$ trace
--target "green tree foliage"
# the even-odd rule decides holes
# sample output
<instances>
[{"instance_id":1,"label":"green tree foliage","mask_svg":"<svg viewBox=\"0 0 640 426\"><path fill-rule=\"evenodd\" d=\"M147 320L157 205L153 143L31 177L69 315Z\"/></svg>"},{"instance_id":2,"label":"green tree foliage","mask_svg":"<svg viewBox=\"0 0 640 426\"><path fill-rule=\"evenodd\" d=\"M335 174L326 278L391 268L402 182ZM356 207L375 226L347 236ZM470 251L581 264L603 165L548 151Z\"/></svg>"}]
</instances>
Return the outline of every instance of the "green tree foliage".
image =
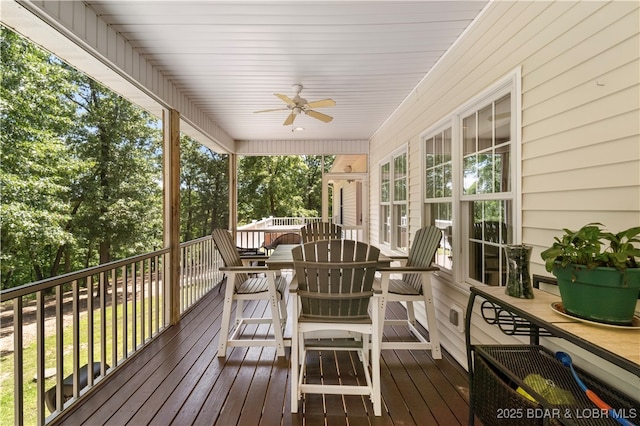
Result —
<instances>
[{"instance_id":1,"label":"green tree foliage","mask_svg":"<svg viewBox=\"0 0 640 426\"><path fill-rule=\"evenodd\" d=\"M322 202L322 181L323 169L322 171L323 160L323 156L303 156L302 159L305 163L307 167L307 173L305 177L305 191L303 194L304 208L310 211L316 211L318 216L321 212Z\"/></svg>"},{"instance_id":2,"label":"green tree foliage","mask_svg":"<svg viewBox=\"0 0 640 426\"><path fill-rule=\"evenodd\" d=\"M228 195L229 191L229 159L227 155L221 155L214 152L188 137L182 135L181 142L181 241L188 241L211 234L213 228L227 228L229 221Z\"/></svg>"},{"instance_id":3,"label":"green tree foliage","mask_svg":"<svg viewBox=\"0 0 640 426\"><path fill-rule=\"evenodd\" d=\"M85 259L92 260L96 252L99 264L145 252L161 246L162 224L161 153L159 125L152 116L84 75L76 74L78 89L73 98L77 104L77 125L68 142L77 156L91 166L87 172L77 177L75 202L81 205L75 215L77 235L85 242L84 247L88 248Z\"/></svg>"},{"instance_id":4,"label":"green tree foliage","mask_svg":"<svg viewBox=\"0 0 640 426\"><path fill-rule=\"evenodd\" d=\"M319 216L321 208L322 156L273 156L253 157L240 157L238 169L238 224L244 224L270 216L278 217L299 216Z\"/></svg>"},{"instance_id":5,"label":"green tree foliage","mask_svg":"<svg viewBox=\"0 0 640 426\"><path fill-rule=\"evenodd\" d=\"M82 162L75 158L64 141L64 137L72 127L75 107L69 99L75 88L69 77L69 72L49 55L4 28L0 28L2 83L0 90L1 113L0 130L1 155L0 182L2 194L0 209L2 256L2 287L6 287L39 279L56 274L60 261L59 248L74 243L75 239L71 230L71 212L69 203L73 178L84 169Z\"/></svg>"},{"instance_id":6,"label":"green tree foliage","mask_svg":"<svg viewBox=\"0 0 640 426\"><path fill-rule=\"evenodd\" d=\"M7 288L150 250L161 244L160 132L151 116L5 28L0 27L2 44L1 131L2 165L0 172L2 199L0 208L2 255L2 288Z\"/></svg>"}]
</instances>

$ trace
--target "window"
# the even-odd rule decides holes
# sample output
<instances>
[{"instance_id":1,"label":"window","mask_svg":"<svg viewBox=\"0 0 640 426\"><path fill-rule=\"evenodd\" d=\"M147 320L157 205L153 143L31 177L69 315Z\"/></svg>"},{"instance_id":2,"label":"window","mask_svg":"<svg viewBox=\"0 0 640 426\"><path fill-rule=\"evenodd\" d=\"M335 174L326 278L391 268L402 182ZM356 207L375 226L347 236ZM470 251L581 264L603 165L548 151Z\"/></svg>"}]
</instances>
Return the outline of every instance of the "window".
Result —
<instances>
[{"instance_id":1,"label":"window","mask_svg":"<svg viewBox=\"0 0 640 426\"><path fill-rule=\"evenodd\" d=\"M467 116L462 119L463 147L463 191L464 195L493 193L510 191L510 149L511 141L510 126L511 116L509 108L510 102L510 94L501 99Z\"/></svg>"},{"instance_id":2,"label":"window","mask_svg":"<svg viewBox=\"0 0 640 426\"><path fill-rule=\"evenodd\" d=\"M380 237L380 241L394 249L406 252L408 243L407 220L408 209L407 202L407 155L405 151L396 155L391 159L381 164L381 177L380 216L381 220Z\"/></svg>"},{"instance_id":3,"label":"window","mask_svg":"<svg viewBox=\"0 0 640 426\"><path fill-rule=\"evenodd\" d=\"M491 285L506 285L506 262L503 250L503 246L512 242L510 212L512 203L508 200L489 200L487 201L474 201L470 203L469 234L469 257L468 272L469 278Z\"/></svg>"},{"instance_id":4,"label":"window","mask_svg":"<svg viewBox=\"0 0 640 426\"><path fill-rule=\"evenodd\" d=\"M381 191L380 214L381 225L380 234L380 241L386 244L390 244L391 226L390 202L391 198L390 195L391 191L390 182L390 163L386 163L381 166Z\"/></svg>"},{"instance_id":5,"label":"window","mask_svg":"<svg viewBox=\"0 0 640 426\"><path fill-rule=\"evenodd\" d=\"M503 247L516 241L517 237L514 233L518 219L516 167L519 139L516 135L514 118L519 91L518 84L519 76L518 72L466 107L458 111L437 127L425 134L422 139L422 147L424 154L424 224L438 226L442 231L443 237L435 261L440 267L465 280L481 282L490 285L498 286L506 283L506 263Z\"/></svg>"},{"instance_id":6,"label":"window","mask_svg":"<svg viewBox=\"0 0 640 426\"><path fill-rule=\"evenodd\" d=\"M427 225L434 225L441 229L443 236L440 243L440 247L436 254L435 263L441 267L450 270L452 266L452 199L453 192L452 169L452 130L450 126L440 131L437 131L424 140L425 156L425 200L426 206L425 213Z\"/></svg>"},{"instance_id":7,"label":"window","mask_svg":"<svg viewBox=\"0 0 640 426\"><path fill-rule=\"evenodd\" d=\"M461 124L463 155L463 194L462 199L467 201L465 222L469 224L468 269L468 277L490 285L506 285L506 262L502 246L513 243L513 213L511 189L511 109L511 95L507 94L462 117Z\"/></svg>"}]
</instances>

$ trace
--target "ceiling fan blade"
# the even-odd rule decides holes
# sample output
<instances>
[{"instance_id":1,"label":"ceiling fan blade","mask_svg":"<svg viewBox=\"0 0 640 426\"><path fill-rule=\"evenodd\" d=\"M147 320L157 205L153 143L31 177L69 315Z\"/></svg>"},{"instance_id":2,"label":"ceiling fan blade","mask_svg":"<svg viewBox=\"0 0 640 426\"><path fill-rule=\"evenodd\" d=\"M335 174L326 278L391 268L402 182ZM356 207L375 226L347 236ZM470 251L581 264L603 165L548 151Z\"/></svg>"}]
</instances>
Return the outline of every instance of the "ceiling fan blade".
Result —
<instances>
[{"instance_id":1,"label":"ceiling fan blade","mask_svg":"<svg viewBox=\"0 0 640 426\"><path fill-rule=\"evenodd\" d=\"M295 106L295 102L292 99L285 95L276 93L277 94L273 94L284 102L291 106Z\"/></svg>"},{"instance_id":2,"label":"ceiling fan blade","mask_svg":"<svg viewBox=\"0 0 640 426\"><path fill-rule=\"evenodd\" d=\"M269 112L278 111L287 110L290 108L284 107L280 108L270 109L255 111L253 112L255 113L260 113Z\"/></svg>"},{"instance_id":3,"label":"ceiling fan blade","mask_svg":"<svg viewBox=\"0 0 640 426\"><path fill-rule=\"evenodd\" d=\"M310 108L331 107L335 106L336 104L335 100L329 99L322 99L324 100L320 100L307 103L308 107Z\"/></svg>"},{"instance_id":4,"label":"ceiling fan blade","mask_svg":"<svg viewBox=\"0 0 640 426\"><path fill-rule=\"evenodd\" d=\"M327 115L313 110L309 110L304 112L306 113L306 114L312 117L327 123L333 120L333 117Z\"/></svg>"},{"instance_id":5,"label":"ceiling fan blade","mask_svg":"<svg viewBox=\"0 0 640 426\"><path fill-rule=\"evenodd\" d=\"M292 112L287 118L283 124L285 126L293 124L294 120L295 120L296 114L295 114Z\"/></svg>"}]
</instances>

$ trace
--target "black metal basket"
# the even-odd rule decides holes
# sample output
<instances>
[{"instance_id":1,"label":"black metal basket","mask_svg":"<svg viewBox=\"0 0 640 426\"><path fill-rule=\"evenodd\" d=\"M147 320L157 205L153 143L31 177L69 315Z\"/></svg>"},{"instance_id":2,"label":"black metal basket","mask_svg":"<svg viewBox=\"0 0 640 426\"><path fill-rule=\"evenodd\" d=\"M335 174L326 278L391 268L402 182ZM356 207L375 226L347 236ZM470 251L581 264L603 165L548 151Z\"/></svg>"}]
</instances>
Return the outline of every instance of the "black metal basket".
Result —
<instances>
[{"instance_id":1,"label":"black metal basket","mask_svg":"<svg viewBox=\"0 0 640 426\"><path fill-rule=\"evenodd\" d=\"M472 388L474 393L473 404L473 410L484 426L499 425L543 425L543 419L528 416L534 409L542 408L540 404L533 402L517 392L517 385L506 376L492 367L480 356L475 351L474 356L474 370Z\"/></svg>"},{"instance_id":2,"label":"black metal basket","mask_svg":"<svg viewBox=\"0 0 640 426\"><path fill-rule=\"evenodd\" d=\"M559 424L594 425L617 425L616 421L607 415L599 413L597 408L577 385L568 368L555 359L554 353L541 346L523 345L489 345L476 347L474 353L474 371L472 385L474 412L484 425L555 425ZM633 398L614 389L582 370L576 367L576 371L587 387L632 421L636 424L640 413L640 403ZM539 395L536 391L527 385L526 377L530 374L538 374L548 380L552 385L549 389L553 389L551 393ZM571 396L571 402L563 401L552 402L551 395L557 399L560 393ZM520 387L542 404L532 401L516 391Z\"/></svg>"}]
</instances>

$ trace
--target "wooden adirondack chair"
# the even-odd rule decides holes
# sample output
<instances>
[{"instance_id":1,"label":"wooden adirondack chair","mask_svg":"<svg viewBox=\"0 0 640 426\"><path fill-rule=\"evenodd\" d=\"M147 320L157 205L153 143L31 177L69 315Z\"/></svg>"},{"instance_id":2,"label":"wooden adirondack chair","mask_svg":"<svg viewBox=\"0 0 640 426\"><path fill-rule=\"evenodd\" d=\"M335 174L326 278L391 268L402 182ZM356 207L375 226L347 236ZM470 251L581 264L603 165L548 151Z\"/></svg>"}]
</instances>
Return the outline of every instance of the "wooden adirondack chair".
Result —
<instances>
[{"instance_id":1,"label":"wooden adirondack chair","mask_svg":"<svg viewBox=\"0 0 640 426\"><path fill-rule=\"evenodd\" d=\"M385 319L382 313L380 319L384 325L407 325L418 341L410 342L386 341L381 343L381 349L424 349L431 350L433 359L441 359L440 342L431 285L431 274L440 268L431 265L442 236L441 230L434 226L421 228L415 235L408 256L389 256L394 260L406 260L406 264L400 267L382 267L378 269L381 273L382 302L383 312L387 302L392 301L406 302L407 318L403 319ZM415 317L414 302L424 302L429 333L429 341L417 330ZM402 278L392 278L391 274L402 274Z\"/></svg>"},{"instance_id":2,"label":"wooden adirondack chair","mask_svg":"<svg viewBox=\"0 0 640 426\"><path fill-rule=\"evenodd\" d=\"M302 241L304 243L321 240L338 239L342 239L342 226L336 224L325 222L316 222L307 224L301 229Z\"/></svg>"},{"instance_id":3,"label":"wooden adirondack chair","mask_svg":"<svg viewBox=\"0 0 640 426\"><path fill-rule=\"evenodd\" d=\"M278 356L284 356L283 330L286 323L287 311L284 293L286 289L286 281L284 277L276 274L276 270L270 270L265 266L245 266L230 233L223 229L215 229L212 234L215 245L221 256L225 266L218 269L227 274L227 278L218 353L218 357L225 357L227 346L273 346L277 348ZM243 304L244 300L268 300L271 312L271 318L258 318L244 317ZM242 332L247 324L270 324L274 335L274 339L246 338L241 338ZM236 318L231 336L229 336L229 331L232 307L234 300L236 304ZM249 258L256 260L255 255Z\"/></svg>"},{"instance_id":4,"label":"wooden adirondack chair","mask_svg":"<svg viewBox=\"0 0 640 426\"><path fill-rule=\"evenodd\" d=\"M295 297L292 303L293 331L291 355L291 412L297 412L299 399L306 393L361 395L370 395L376 417L381 415L379 327L380 328L378 298L374 297L373 282L379 254L379 249L364 243L349 240L333 239L307 243L293 249L295 277L290 288L291 295ZM357 351L364 368L366 385L345 385L311 384L305 381L306 354L312 350L344 350ZM305 342L308 333L322 332L323 339L315 339ZM351 333L352 337L342 340L346 333ZM338 345L336 339L327 339L327 337L340 337ZM369 357L369 342L372 342Z\"/></svg>"}]
</instances>

